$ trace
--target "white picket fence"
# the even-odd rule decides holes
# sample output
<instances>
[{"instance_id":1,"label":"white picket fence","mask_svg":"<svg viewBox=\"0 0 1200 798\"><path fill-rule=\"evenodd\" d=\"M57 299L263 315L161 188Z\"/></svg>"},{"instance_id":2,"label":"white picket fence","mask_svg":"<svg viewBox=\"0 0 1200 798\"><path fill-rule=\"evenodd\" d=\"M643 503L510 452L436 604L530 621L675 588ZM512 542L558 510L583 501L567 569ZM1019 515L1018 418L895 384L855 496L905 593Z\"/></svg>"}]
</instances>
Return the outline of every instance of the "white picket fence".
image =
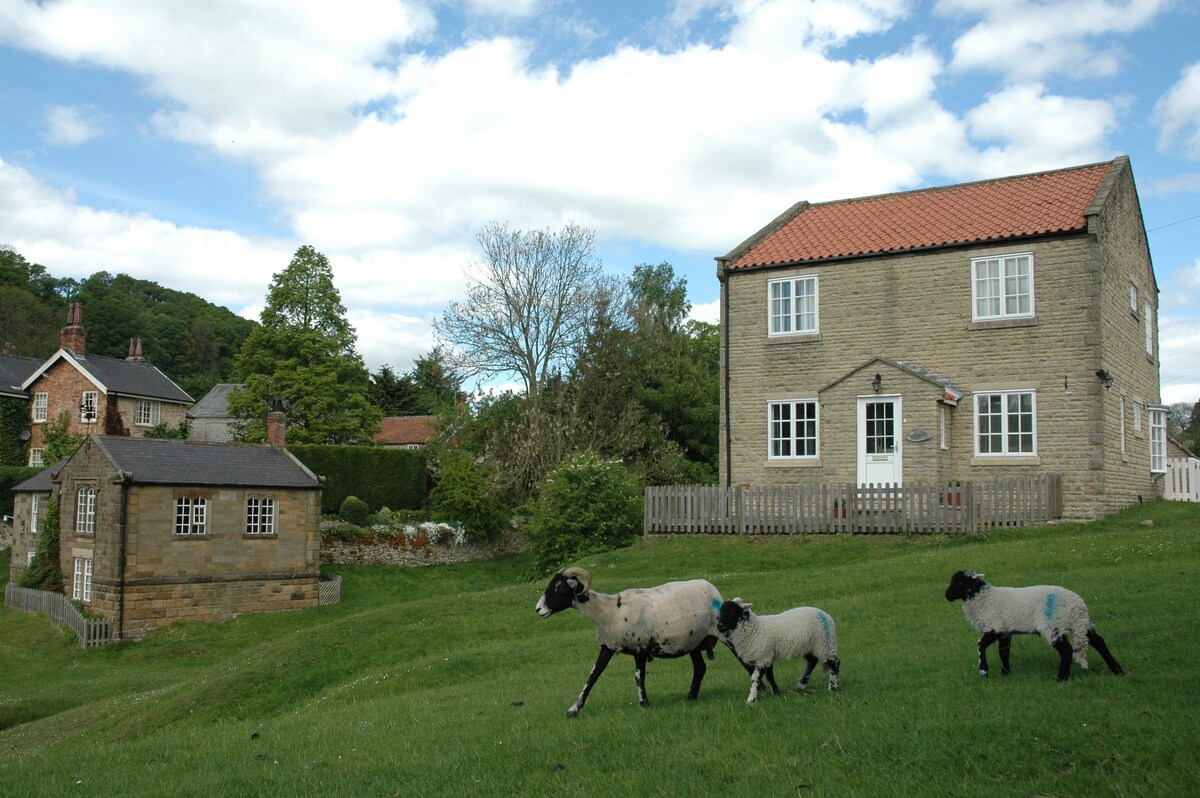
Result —
<instances>
[{"instance_id":1,"label":"white picket fence","mask_svg":"<svg viewBox=\"0 0 1200 798\"><path fill-rule=\"evenodd\" d=\"M1200 502L1200 459L1194 458L1171 458L1166 461L1167 468L1164 489L1164 499L1194 502Z\"/></svg>"}]
</instances>

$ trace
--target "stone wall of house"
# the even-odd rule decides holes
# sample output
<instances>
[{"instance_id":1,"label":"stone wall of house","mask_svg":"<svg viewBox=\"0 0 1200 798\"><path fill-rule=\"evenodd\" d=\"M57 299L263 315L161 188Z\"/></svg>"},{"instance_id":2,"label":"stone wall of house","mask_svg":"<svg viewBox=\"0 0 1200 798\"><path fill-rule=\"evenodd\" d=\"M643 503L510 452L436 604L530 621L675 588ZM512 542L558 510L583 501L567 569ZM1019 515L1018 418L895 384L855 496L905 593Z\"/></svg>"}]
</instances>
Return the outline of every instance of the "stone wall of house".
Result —
<instances>
[{"instance_id":1,"label":"stone wall of house","mask_svg":"<svg viewBox=\"0 0 1200 798\"><path fill-rule=\"evenodd\" d=\"M722 334L729 337L730 390L722 399L721 443L726 444L725 402L731 402L731 470L727 470L724 448L721 457L722 477L733 484L784 484L826 482L856 477L856 397L870 395L874 369L864 371L820 399L822 462L818 467L774 467L767 462L767 401L786 397L815 397L827 386L876 357L913 362L968 391L960 406L946 413L951 450L938 456L935 470L920 457L904 457L905 475L934 471L943 478L982 480L1048 470L1064 474L1064 503L1069 517L1089 518L1107 513L1102 435L1097 432L1105 396L1095 373L1103 359L1096 306L1101 294L1101 253L1093 238L1081 235L1013 244L949 248L935 252L729 273L722 286L722 299L730 304ZM994 459L974 457L972 390L1035 389L1038 451L1037 457ZM1024 252L1033 253L1036 318L997 322L971 322L971 258ZM768 279L807 274L819 275L819 335L770 339L767 329ZM904 397L904 430L928 426L936 399L927 395Z\"/></svg>"},{"instance_id":2,"label":"stone wall of house","mask_svg":"<svg viewBox=\"0 0 1200 798\"><path fill-rule=\"evenodd\" d=\"M317 606L319 598L318 576L314 574L279 574L260 573L237 576L140 579L127 584L123 623L124 637L135 639L156 628L181 620L224 621L243 613L285 611Z\"/></svg>"}]
</instances>

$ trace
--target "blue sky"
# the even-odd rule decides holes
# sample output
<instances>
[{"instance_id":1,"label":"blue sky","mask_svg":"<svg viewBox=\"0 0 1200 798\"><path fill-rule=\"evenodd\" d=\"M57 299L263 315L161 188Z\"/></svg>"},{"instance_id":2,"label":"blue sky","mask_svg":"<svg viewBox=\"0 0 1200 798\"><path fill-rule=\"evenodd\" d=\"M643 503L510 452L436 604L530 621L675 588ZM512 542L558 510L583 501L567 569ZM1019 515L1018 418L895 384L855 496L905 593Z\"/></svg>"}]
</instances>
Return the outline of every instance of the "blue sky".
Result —
<instances>
[{"instance_id":1,"label":"blue sky","mask_svg":"<svg viewBox=\"0 0 1200 798\"><path fill-rule=\"evenodd\" d=\"M120 271L186 291L256 319L270 281L302 243L328 255L367 365L404 371L433 345L432 320L463 291L464 275L480 259L475 234L492 220L520 228L557 227L570 220L595 230L606 270L623 275L638 263L670 262L686 280L696 317L716 322L715 260L795 202L830 200L1097 162L1127 153L1133 164L1159 286L1163 397L1168 402L1200 399L1200 8L1183 0L763 0L648 2L545 0L159 0L0 0L0 241L61 277Z\"/></svg>"}]
</instances>

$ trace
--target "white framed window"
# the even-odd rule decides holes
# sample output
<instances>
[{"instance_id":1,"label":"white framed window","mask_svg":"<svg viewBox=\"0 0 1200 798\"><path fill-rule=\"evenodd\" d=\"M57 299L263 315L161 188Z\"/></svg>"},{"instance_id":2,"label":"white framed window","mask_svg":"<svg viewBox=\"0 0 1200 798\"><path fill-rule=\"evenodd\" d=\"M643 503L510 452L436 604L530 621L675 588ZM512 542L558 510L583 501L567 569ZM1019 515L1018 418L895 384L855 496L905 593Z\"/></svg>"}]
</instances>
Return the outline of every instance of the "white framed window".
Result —
<instances>
[{"instance_id":1,"label":"white framed window","mask_svg":"<svg viewBox=\"0 0 1200 798\"><path fill-rule=\"evenodd\" d=\"M207 498L200 496L182 496L176 498L175 534L182 536L204 536L207 532Z\"/></svg>"},{"instance_id":2,"label":"white framed window","mask_svg":"<svg viewBox=\"0 0 1200 798\"><path fill-rule=\"evenodd\" d=\"M973 320L987 320L1029 317L1034 316L1034 278L1032 253L1018 254L971 259Z\"/></svg>"},{"instance_id":3,"label":"white framed window","mask_svg":"<svg viewBox=\"0 0 1200 798\"><path fill-rule=\"evenodd\" d=\"M1164 473L1166 469L1166 427L1167 407L1149 407L1150 443L1150 470L1154 473Z\"/></svg>"},{"instance_id":4,"label":"white framed window","mask_svg":"<svg viewBox=\"0 0 1200 798\"><path fill-rule=\"evenodd\" d=\"M974 403L975 423L975 454L979 456L1028 456L1036 454L1036 393L1030 389L981 393L976 394Z\"/></svg>"},{"instance_id":5,"label":"white framed window","mask_svg":"<svg viewBox=\"0 0 1200 798\"><path fill-rule=\"evenodd\" d=\"M768 281L768 335L773 336L803 334L816 334L819 330L819 308L818 279L815 275L774 280Z\"/></svg>"},{"instance_id":6,"label":"white framed window","mask_svg":"<svg viewBox=\"0 0 1200 798\"><path fill-rule=\"evenodd\" d=\"M74 557L74 563L72 585L72 598L90 604L92 597L93 560L89 558Z\"/></svg>"},{"instance_id":7,"label":"white framed window","mask_svg":"<svg viewBox=\"0 0 1200 798\"><path fill-rule=\"evenodd\" d=\"M1147 356L1152 357L1154 352L1153 327L1151 315L1152 309L1151 303L1147 300L1144 304L1144 320L1143 318L1144 328L1145 350Z\"/></svg>"},{"instance_id":8,"label":"white framed window","mask_svg":"<svg viewBox=\"0 0 1200 798\"><path fill-rule=\"evenodd\" d=\"M269 496L248 496L246 503L246 512L245 535L267 536L275 534L275 500Z\"/></svg>"},{"instance_id":9,"label":"white framed window","mask_svg":"<svg viewBox=\"0 0 1200 798\"><path fill-rule=\"evenodd\" d=\"M1131 281L1129 285L1129 305L1131 314L1136 316L1138 312L1138 292L1136 284Z\"/></svg>"},{"instance_id":10,"label":"white framed window","mask_svg":"<svg viewBox=\"0 0 1200 798\"><path fill-rule=\"evenodd\" d=\"M1121 394L1119 404L1120 408L1119 427L1119 434L1120 451L1122 455L1126 454L1126 398Z\"/></svg>"},{"instance_id":11,"label":"white framed window","mask_svg":"<svg viewBox=\"0 0 1200 798\"><path fill-rule=\"evenodd\" d=\"M144 400L138 400L135 415L135 425L140 426L154 426L158 424L160 419L160 401Z\"/></svg>"},{"instance_id":12,"label":"white framed window","mask_svg":"<svg viewBox=\"0 0 1200 798\"><path fill-rule=\"evenodd\" d=\"M32 414L32 419L33 423L43 423L47 421L48 417L48 392L36 392L33 397Z\"/></svg>"},{"instance_id":13,"label":"white framed window","mask_svg":"<svg viewBox=\"0 0 1200 798\"><path fill-rule=\"evenodd\" d=\"M44 449L40 448L31 448L29 454L29 467L42 467L45 465L44 458Z\"/></svg>"},{"instance_id":14,"label":"white framed window","mask_svg":"<svg viewBox=\"0 0 1200 798\"><path fill-rule=\"evenodd\" d=\"M80 419L82 424L95 423L97 419L98 392L94 391L83 391L80 406L81 414Z\"/></svg>"},{"instance_id":15,"label":"white framed window","mask_svg":"<svg viewBox=\"0 0 1200 798\"><path fill-rule=\"evenodd\" d=\"M814 400L772 402L768 404L769 442L768 459L789 459L816 458L819 454L819 423L818 402Z\"/></svg>"},{"instance_id":16,"label":"white framed window","mask_svg":"<svg viewBox=\"0 0 1200 798\"><path fill-rule=\"evenodd\" d=\"M1142 433L1142 419L1143 407L1141 403L1135 401L1133 404L1132 416L1133 414L1133 428L1135 435L1140 437Z\"/></svg>"},{"instance_id":17,"label":"white framed window","mask_svg":"<svg viewBox=\"0 0 1200 798\"><path fill-rule=\"evenodd\" d=\"M33 535L38 535L40 530L40 519L39 519L41 503L41 496L34 494L31 497L31 509L30 530Z\"/></svg>"},{"instance_id":18,"label":"white framed window","mask_svg":"<svg viewBox=\"0 0 1200 798\"><path fill-rule=\"evenodd\" d=\"M79 488L77 492L76 518L75 529L77 535L95 535L96 492L94 486L86 485Z\"/></svg>"}]
</instances>

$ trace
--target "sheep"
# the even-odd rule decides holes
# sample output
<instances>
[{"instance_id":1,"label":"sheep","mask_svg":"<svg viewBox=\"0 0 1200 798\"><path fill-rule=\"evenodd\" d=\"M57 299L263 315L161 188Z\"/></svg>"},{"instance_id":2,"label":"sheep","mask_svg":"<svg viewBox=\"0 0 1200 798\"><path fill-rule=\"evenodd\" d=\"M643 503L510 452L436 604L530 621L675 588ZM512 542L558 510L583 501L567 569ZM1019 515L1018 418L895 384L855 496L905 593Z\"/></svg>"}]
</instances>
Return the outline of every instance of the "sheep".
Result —
<instances>
[{"instance_id":1,"label":"sheep","mask_svg":"<svg viewBox=\"0 0 1200 798\"><path fill-rule=\"evenodd\" d=\"M758 615L752 612L752 605L739 597L723 602L718 617L718 632L752 677L747 705L755 703L765 677L776 695L780 692L773 675L773 665L777 660L805 658L807 665L796 685L797 690L805 690L818 661L829 676L829 691L837 691L839 687L840 661L837 655L836 629L833 619L822 610L812 607L799 607L774 615Z\"/></svg>"},{"instance_id":2,"label":"sheep","mask_svg":"<svg viewBox=\"0 0 1200 798\"><path fill-rule=\"evenodd\" d=\"M962 600L964 614L973 627L982 634L978 642L979 672L984 678L989 674L985 651L992 642L999 641L1002 676L1010 673L1009 659L1012 634L1039 634L1061 655L1057 678L1060 682L1069 679L1072 658L1087 670L1086 648L1089 644L1094 647L1114 674L1123 675L1123 670L1091 623L1087 607L1079 595L1062 587L1043 585L1023 587L1006 587L992 586L984 580L983 575L969 570L960 570L953 575L945 594L946 601Z\"/></svg>"},{"instance_id":3,"label":"sheep","mask_svg":"<svg viewBox=\"0 0 1200 798\"><path fill-rule=\"evenodd\" d=\"M534 609L542 619L573 606L595 624L600 648L596 661L579 696L566 712L568 717L576 717L583 707L589 693L615 653L625 653L633 656L639 705L649 707L645 686L646 663L655 658L672 658L690 655L693 666L693 677L687 700L696 699L707 668L701 652L713 660L716 641L716 619L722 597L713 585L703 580L673 582L645 589L630 589L614 595L591 591L591 574L581 568L574 567L556 572Z\"/></svg>"}]
</instances>

